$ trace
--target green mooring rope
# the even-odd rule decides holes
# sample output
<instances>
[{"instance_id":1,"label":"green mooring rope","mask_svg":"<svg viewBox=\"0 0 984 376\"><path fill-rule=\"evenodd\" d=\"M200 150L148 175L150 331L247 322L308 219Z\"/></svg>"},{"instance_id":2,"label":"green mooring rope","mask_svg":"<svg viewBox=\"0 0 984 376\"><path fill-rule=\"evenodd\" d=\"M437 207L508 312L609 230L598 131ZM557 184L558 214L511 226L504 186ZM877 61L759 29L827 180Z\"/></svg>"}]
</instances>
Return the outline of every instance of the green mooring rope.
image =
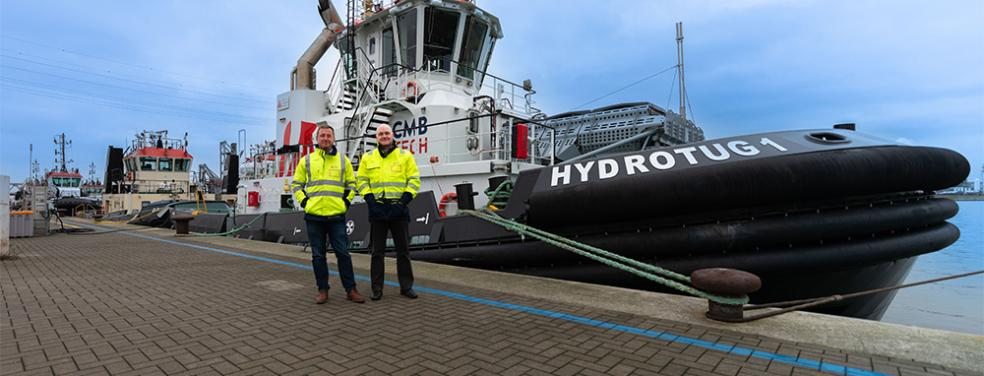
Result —
<instances>
[{"instance_id":1,"label":"green mooring rope","mask_svg":"<svg viewBox=\"0 0 984 376\"><path fill-rule=\"evenodd\" d=\"M491 186L485 190L485 193L488 197L490 204L495 206L499 209L504 209L511 195L513 184L511 180L506 179L493 190Z\"/></svg>"},{"instance_id":2,"label":"green mooring rope","mask_svg":"<svg viewBox=\"0 0 984 376\"><path fill-rule=\"evenodd\" d=\"M254 219L245 224L228 231L220 233L205 233L191 232L190 234L194 236L204 237L215 236L227 236L235 233L247 228L260 218L265 216L261 214L262 215L257 215Z\"/></svg>"},{"instance_id":3,"label":"green mooring rope","mask_svg":"<svg viewBox=\"0 0 984 376\"><path fill-rule=\"evenodd\" d=\"M463 210L462 212L498 225L523 236L528 235L544 242L610 266L691 295L714 301L722 304L735 305L743 305L749 302L747 295L738 298L713 295L688 285L691 281L689 277L660 267L644 263L554 234L525 225L511 220L487 213L471 210Z\"/></svg>"}]
</instances>

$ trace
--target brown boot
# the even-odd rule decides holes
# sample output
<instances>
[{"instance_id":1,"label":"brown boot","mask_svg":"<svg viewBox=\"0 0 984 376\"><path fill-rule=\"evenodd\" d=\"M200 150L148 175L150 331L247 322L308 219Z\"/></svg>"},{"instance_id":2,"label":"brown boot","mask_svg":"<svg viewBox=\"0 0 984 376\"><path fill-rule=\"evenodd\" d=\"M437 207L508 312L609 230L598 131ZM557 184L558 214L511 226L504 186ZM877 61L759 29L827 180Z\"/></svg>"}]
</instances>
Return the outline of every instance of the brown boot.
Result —
<instances>
[{"instance_id":1,"label":"brown boot","mask_svg":"<svg viewBox=\"0 0 984 376\"><path fill-rule=\"evenodd\" d=\"M354 288L348 292L347 295L347 300L349 300L356 303L364 303L365 301L364 297L355 289Z\"/></svg>"},{"instance_id":2,"label":"brown boot","mask_svg":"<svg viewBox=\"0 0 984 376\"><path fill-rule=\"evenodd\" d=\"M328 291L326 290L321 290L316 297L316 304L323 304L327 302L328 300Z\"/></svg>"}]
</instances>

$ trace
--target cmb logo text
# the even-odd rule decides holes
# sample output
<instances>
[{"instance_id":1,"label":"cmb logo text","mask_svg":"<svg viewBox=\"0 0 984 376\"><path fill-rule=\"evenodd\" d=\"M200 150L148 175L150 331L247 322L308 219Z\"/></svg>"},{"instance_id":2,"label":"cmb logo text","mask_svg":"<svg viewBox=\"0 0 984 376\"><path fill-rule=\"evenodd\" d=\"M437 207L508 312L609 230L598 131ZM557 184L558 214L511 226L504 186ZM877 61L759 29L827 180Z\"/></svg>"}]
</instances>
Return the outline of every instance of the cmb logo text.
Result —
<instances>
[{"instance_id":1,"label":"cmb logo text","mask_svg":"<svg viewBox=\"0 0 984 376\"><path fill-rule=\"evenodd\" d=\"M427 116L422 116L416 119L404 120L399 120L394 122L390 125L394 134L394 138L399 139L406 137L413 137L425 135L428 129L427 124Z\"/></svg>"},{"instance_id":2,"label":"cmb logo text","mask_svg":"<svg viewBox=\"0 0 984 376\"><path fill-rule=\"evenodd\" d=\"M569 184L573 181L578 182L587 182L591 179L603 180L619 176L624 176L671 169L678 165L685 163L692 166L697 165L702 161L726 161L735 156L742 157L751 157L759 155L762 151L759 147L770 147L780 152L787 152L786 148L768 138L763 137L759 140L758 145L741 140L735 140L724 143L715 143L703 145L682 147L671 150L657 150L647 155L643 154L636 154L615 158L609 158L556 166L552 167L551 178L551 187Z\"/></svg>"},{"instance_id":3,"label":"cmb logo text","mask_svg":"<svg viewBox=\"0 0 984 376\"><path fill-rule=\"evenodd\" d=\"M427 123L427 117L422 116L415 119L405 120L399 120L392 123L391 126L397 146L416 155L427 154L428 150L428 137L424 136L427 132L428 128Z\"/></svg>"}]
</instances>

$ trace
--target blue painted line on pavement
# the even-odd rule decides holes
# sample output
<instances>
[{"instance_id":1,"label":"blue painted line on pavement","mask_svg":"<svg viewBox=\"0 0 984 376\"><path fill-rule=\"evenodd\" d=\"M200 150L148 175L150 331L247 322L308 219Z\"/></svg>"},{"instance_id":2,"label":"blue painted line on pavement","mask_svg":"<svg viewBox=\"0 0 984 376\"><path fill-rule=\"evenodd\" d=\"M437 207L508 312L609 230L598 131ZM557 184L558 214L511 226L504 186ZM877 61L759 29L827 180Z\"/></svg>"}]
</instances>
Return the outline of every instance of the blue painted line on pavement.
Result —
<instances>
[{"instance_id":1,"label":"blue painted line on pavement","mask_svg":"<svg viewBox=\"0 0 984 376\"><path fill-rule=\"evenodd\" d=\"M834 374L852 376L881 376L886 374L826 362L802 358L712 342L665 332L622 325L575 315L467 295L450 291L425 287L414 287L417 291L459 300L528 313L540 316L560 319L600 328L619 331L672 342L681 343L730 354L753 357ZM280 260L195 244L165 239L134 233L122 233L126 235L197 249L302 269L310 269L311 265ZM355 279L369 282L370 277L357 274ZM388 281L383 282L389 286L399 286L398 282ZM337 276L337 272L331 271L330 274Z\"/></svg>"}]
</instances>

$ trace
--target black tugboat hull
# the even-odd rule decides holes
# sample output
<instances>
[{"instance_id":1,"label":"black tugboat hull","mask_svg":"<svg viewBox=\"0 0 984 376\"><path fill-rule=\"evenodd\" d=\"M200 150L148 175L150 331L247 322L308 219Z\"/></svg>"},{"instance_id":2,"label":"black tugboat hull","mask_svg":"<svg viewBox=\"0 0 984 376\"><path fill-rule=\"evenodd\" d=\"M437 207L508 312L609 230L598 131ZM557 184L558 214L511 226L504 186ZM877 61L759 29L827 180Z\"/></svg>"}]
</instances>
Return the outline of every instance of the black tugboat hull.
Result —
<instances>
[{"instance_id":1,"label":"black tugboat hull","mask_svg":"<svg viewBox=\"0 0 984 376\"><path fill-rule=\"evenodd\" d=\"M568 235L578 241L685 274L701 268L722 267L740 269L754 273L762 278L764 288L751 296L753 303L764 303L848 293L901 284L918 255L941 250L958 239L960 230L944 220L957 213L956 203L943 199L908 199L864 204L835 209L827 208L807 212L775 214L771 217L676 226L660 229L638 228L634 231ZM482 242L461 241L453 244L417 247L412 256L418 260L663 292L674 292L654 282L595 262L577 255L536 241L514 237ZM817 312L879 320L894 296L894 291L851 299L816 308ZM793 231L799 224L813 222L814 231ZM865 223L865 219L881 217L888 220Z\"/></svg>"},{"instance_id":2,"label":"black tugboat hull","mask_svg":"<svg viewBox=\"0 0 984 376\"><path fill-rule=\"evenodd\" d=\"M896 145L874 137L843 130L810 130L751 135L618 155L522 172L503 215L575 240L685 274L701 268L724 267L746 270L762 277L764 289L750 296L755 304L849 293L900 284L919 255L940 250L959 239L959 229L945 221L959 211L952 201L931 198L933 191L960 183L969 175L969 163L960 154L945 149ZM439 222L438 240L415 247L414 259L658 291L670 290L653 282L536 241L530 241L473 218L446 218ZM814 311L879 320L894 296L894 291L829 304Z\"/></svg>"}]
</instances>

